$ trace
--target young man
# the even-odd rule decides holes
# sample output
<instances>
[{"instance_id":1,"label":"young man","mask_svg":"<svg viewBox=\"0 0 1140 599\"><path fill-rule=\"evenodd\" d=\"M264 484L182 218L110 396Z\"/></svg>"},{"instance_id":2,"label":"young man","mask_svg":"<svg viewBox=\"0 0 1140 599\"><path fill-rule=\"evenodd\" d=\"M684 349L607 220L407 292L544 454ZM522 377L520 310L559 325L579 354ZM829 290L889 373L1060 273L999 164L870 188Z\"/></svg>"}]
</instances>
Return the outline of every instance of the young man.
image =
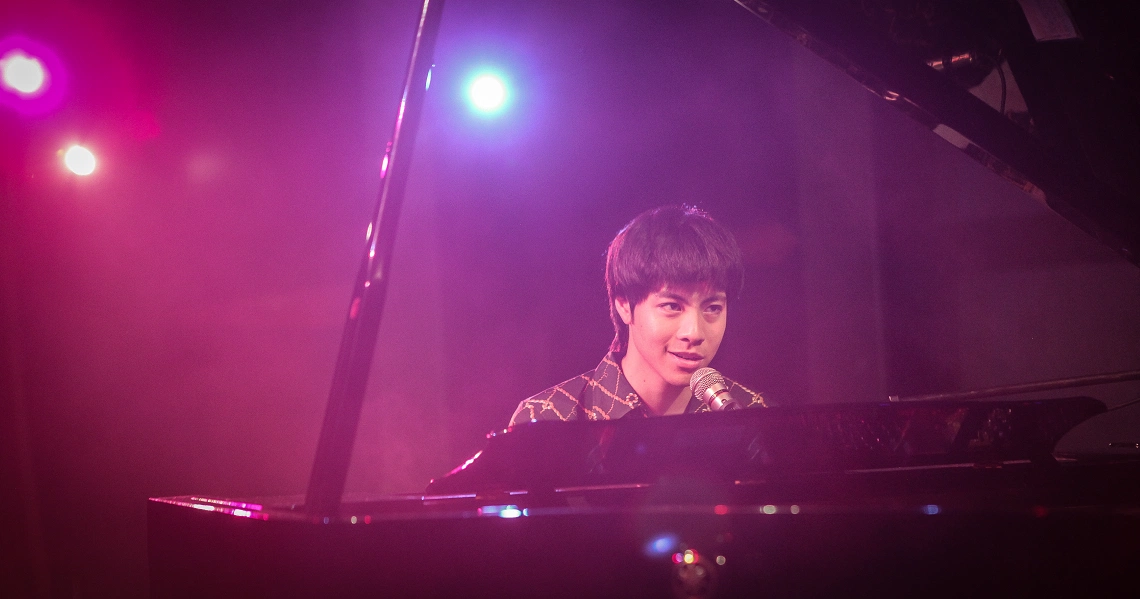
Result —
<instances>
[{"instance_id":1,"label":"young man","mask_svg":"<svg viewBox=\"0 0 1140 599\"><path fill-rule=\"evenodd\" d=\"M731 234L699 209L681 206L665 206L640 214L616 235L608 248L605 274L611 317L617 332L609 352L595 370L561 383L521 402L511 419L510 426L534 420L614 419L624 417L643 417L709 411L708 406L693 396L689 386L691 373L708 365L715 355L725 332L729 299L738 296L742 283L742 264L739 249ZM743 407L766 406L763 396L729 380L729 392Z\"/></svg>"}]
</instances>

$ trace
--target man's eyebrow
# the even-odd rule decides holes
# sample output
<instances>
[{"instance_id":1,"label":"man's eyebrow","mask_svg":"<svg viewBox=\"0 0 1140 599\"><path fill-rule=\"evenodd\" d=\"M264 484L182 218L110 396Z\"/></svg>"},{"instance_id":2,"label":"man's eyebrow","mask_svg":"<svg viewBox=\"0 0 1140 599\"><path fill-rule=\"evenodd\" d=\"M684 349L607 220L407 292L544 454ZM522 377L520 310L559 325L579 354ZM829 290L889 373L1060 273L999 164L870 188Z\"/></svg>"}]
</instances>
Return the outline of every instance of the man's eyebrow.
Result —
<instances>
[{"instance_id":1,"label":"man's eyebrow","mask_svg":"<svg viewBox=\"0 0 1140 599\"><path fill-rule=\"evenodd\" d=\"M655 295L661 298L666 299L670 299L684 302L688 301L686 297L678 293L669 291L663 291L655 293Z\"/></svg>"},{"instance_id":2,"label":"man's eyebrow","mask_svg":"<svg viewBox=\"0 0 1140 599\"><path fill-rule=\"evenodd\" d=\"M688 296L680 294L680 293L667 290L663 290L654 294L656 296L663 299L668 299L687 303L689 298ZM701 300L701 303L706 303L712 301L726 301L728 295L724 292L718 292Z\"/></svg>"}]
</instances>

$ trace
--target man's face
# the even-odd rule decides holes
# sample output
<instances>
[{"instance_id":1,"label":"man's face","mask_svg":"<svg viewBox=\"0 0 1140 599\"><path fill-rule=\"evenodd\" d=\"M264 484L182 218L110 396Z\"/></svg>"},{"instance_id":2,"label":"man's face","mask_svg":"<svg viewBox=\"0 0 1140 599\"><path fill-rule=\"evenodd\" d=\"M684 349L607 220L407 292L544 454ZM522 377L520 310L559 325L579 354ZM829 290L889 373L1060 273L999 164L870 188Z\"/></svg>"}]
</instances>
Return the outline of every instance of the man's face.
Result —
<instances>
[{"instance_id":1,"label":"man's face","mask_svg":"<svg viewBox=\"0 0 1140 599\"><path fill-rule=\"evenodd\" d=\"M688 387L692 372L708 365L717 352L725 331L727 312L725 292L703 286L696 288L675 288L666 286L631 308L628 301L621 298L615 300L617 311L629 328L629 345L626 357L639 367L643 374L654 378L659 377L661 383L674 387Z\"/></svg>"}]
</instances>

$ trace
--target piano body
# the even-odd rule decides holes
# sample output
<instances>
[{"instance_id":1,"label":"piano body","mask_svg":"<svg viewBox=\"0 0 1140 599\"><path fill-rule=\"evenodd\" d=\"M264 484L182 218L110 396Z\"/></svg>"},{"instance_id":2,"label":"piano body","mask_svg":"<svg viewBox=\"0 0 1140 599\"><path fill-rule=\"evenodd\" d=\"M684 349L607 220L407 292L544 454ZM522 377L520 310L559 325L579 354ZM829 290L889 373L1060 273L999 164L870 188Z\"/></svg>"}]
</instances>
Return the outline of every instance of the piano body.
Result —
<instances>
[{"instance_id":1,"label":"piano body","mask_svg":"<svg viewBox=\"0 0 1140 599\"><path fill-rule=\"evenodd\" d=\"M1065 432L1106 409L1094 399L929 401L798 406L632 421L528 424L491 435L485 450L417 495L340 501L383 298L394 227L422 96L441 2L428 0L417 35L399 120L384 163L389 165L357 285L307 497L288 498L170 497L149 501L149 552L153 597L559 596L690 597L1136 596L1140 578L1140 460L1118 455L1059 455L1054 448ZM1126 194L1129 175L1107 160L1111 143L1094 143L1111 110L1096 123L1073 118L1086 98L1051 96L1059 80L1072 75L1080 62L1055 49L1036 48L1027 24L1008 20L1015 5L1040 8L1050 2L1000 3L1000 10L983 2L930 3L950 10L957 31L985 31L966 42L1003 40L1011 78L1018 80L1029 115L1007 111L1004 78L1000 108L953 80L954 60L977 65L976 45L941 58L915 55L878 17L915 3L737 0L744 8L775 25L1006 178L1135 262L1140 230L1136 198Z\"/></svg>"},{"instance_id":2,"label":"piano body","mask_svg":"<svg viewBox=\"0 0 1140 599\"><path fill-rule=\"evenodd\" d=\"M717 597L1131 595L1135 590L1135 559L1140 553L1140 460L1053 456L1053 444L1074 425L1105 410L1089 397L1052 400L856 404L764 409L641 420L530 424L490 435L486 450L430 485L425 494L343 503L338 515L314 517L303 509L301 498L244 500L204 497L152 499L149 509L151 580L154 597L560 596Z\"/></svg>"}]
</instances>

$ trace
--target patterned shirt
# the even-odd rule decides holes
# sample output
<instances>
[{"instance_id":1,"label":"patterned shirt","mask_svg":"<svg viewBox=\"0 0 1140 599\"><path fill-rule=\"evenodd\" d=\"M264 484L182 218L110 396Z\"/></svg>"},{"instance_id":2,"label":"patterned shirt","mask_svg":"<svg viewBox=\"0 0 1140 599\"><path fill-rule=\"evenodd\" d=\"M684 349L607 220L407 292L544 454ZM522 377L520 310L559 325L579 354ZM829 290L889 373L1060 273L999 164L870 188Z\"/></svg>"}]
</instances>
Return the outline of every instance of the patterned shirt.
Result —
<instances>
[{"instance_id":1,"label":"patterned shirt","mask_svg":"<svg viewBox=\"0 0 1140 599\"><path fill-rule=\"evenodd\" d=\"M623 374L616 356L612 353L606 355L594 371L586 373L554 386L521 402L511 418L509 426L537 420L574 420L584 418L591 420L606 420L627 417L648 417L650 414L643 401ZM762 395L726 378L730 394L744 407L768 407ZM684 413L709 412L710 408L697 397L691 397Z\"/></svg>"}]
</instances>

